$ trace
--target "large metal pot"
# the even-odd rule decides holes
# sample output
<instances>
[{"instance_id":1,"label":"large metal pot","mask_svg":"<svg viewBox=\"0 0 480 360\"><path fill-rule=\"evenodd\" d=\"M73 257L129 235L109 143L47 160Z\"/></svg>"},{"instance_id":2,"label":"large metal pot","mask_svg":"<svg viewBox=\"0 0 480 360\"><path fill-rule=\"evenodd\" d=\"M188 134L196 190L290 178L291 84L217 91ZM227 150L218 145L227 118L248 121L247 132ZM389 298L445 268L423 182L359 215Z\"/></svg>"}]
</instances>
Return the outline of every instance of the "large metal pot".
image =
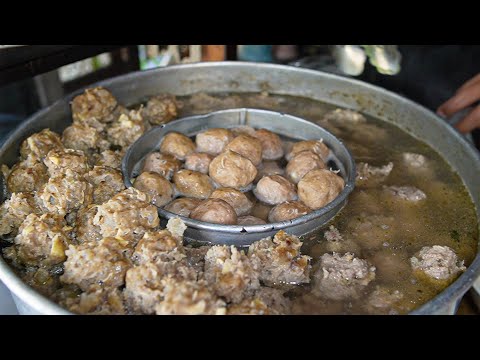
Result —
<instances>
[{"instance_id":1,"label":"large metal pot","mask_svg":"<svg viewBox=\"0 0 480 360\"><path fill-rule=\"evenodd\" d=\"M392 123L424 141L434 149L459 173L468 189L477 208L480 204L480 182L476 179L480 171L480 158L477 150L452 128L430 111L400 96L377 87L358 81L320 72L278 65L235 62L220 62L183 65L133 73L104 81L98 84L106 87L125 105L133 105L158 92L165 91L180 95L187 95L202 91L207 92L251 92L268 91L272 93L306 97L357 110ZM17 128L0 149L0 163L11 165L16 162L21 141L30 135L47 127L60 132L70 123L70 100L82 91L78 91L37 113ZM27 314L63 314L67 312L26 285L14 273L4 260L0 258L0 278L13 294L20 313ZM461 298L480 274L480 256L477 256L466 272L444 291L429 302L411 313L415 314L453 314Z\"/></svg>"}]
</instances>

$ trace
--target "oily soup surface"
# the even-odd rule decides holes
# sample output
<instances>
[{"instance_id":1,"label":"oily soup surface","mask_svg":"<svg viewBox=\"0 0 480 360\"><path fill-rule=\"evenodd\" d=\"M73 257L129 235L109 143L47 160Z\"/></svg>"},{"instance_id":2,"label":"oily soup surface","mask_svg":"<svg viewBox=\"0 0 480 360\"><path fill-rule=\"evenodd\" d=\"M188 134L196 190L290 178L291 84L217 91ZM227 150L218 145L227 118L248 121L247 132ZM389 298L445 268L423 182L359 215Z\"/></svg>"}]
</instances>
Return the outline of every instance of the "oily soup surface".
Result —
<instances>
[{"instance_id":1,"label":"oily soup surface","mask_svg":"<svg viewBox=\"0 0 480 360\"><path fill-rule=\"evenodd\" d=\"M340 127L331 125L321 120L324 114L336 107L306 98L272 95L268 97L245 94L231 96L225 95L216 95L223 100L211 104L207 109L185 98L180 117L224 109L226 104L238 107L251 107L283 112L315 122L324 127L342 140L351 151L357 164L363 161L374 166L383 166L392 161L395 166L385 182L370 188L356 187L343 211L331 222L346 239L355 239L351 250L358 257L371 261L377 268L375 283L403 293L402 306L406 309L412 310L429 300L442 291L444 287L431 285L414 280L411 269L409 259L424 246L442 245L451 247L468 268L476 255L478 235L475 208L460 178L434 150L392 124L367 116L367 124L372 125L372 131L359 131L355 124ZM362 297L354 301L323 301L320 305L318 299L299 301L294 308L296 313L364 313L362 306L366 299ZM422 190L427 196L426 200L416 204L397 202L382 190L383 185L412 186ZM324 234L326 227L303 237L304 245L301 252L313 257L313 265L326 252ZM428 160L427 168L416 171L407 168L401 158L404 152L423 154ZM367 228L359 238L354 219L364 221L380 215L380 221L372 220L374 230ZM293 296L308 291L305 287L292 292ZM375 241L368 241L369 236L383 239ZM387 231L374 231L388 225Z\"/></svg>"}]
</instances>

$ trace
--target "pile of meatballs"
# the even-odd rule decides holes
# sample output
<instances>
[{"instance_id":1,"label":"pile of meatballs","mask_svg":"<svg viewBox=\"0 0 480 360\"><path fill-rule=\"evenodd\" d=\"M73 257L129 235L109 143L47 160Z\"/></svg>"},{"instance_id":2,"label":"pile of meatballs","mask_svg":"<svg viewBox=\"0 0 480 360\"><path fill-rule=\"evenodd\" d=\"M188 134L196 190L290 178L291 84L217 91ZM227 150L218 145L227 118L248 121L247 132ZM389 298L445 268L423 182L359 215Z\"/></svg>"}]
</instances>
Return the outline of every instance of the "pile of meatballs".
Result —
<instances>
[{"instance_id":1,"label":"pile of meatballs","mask_svg":"<svg viewBox=\"0 0 480 360\"><path fill-rule=\"evenodd\" d=\"M134 187L148 195L152 204L178 215L205 222L230 225L253 225L280 222L294 219L321 208L336 198L343 189L345 184L341 176L326 167L330 150L321 139L295 142L283 141L277 134L266 129L255 129L246 125L234 128L211 128L197 134L194 140L179 132L171 132L165 135L160 144L159 150L148 154L144 159L141 173L134 181Z\"/></svg>"}]
</instances>

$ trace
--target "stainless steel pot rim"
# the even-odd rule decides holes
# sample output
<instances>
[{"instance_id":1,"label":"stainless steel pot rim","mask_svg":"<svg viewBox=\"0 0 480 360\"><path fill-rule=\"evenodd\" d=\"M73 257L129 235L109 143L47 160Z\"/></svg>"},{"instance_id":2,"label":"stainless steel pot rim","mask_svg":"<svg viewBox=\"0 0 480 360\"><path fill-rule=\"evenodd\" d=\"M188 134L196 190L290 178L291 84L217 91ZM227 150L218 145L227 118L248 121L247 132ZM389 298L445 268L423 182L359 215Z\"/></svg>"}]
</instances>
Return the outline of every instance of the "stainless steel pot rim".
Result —
<instances>
[{"instance_id":1,"label":"stainless steel pot rim","mask_svg":"<svg viewBox=\"0 0 480 360\"><path fill-rule=\"evenodd\" d=\"M300 75L324 79L357 86L375 93L382 93L392 101L416 110L428 118L434 118L440 122L445 121L437 115L421 105L388 90L362 81L319 71L283 65L242 62L209 62L207 63L184 64L136 72L107 79L87 86L69 94L48 107L40 110L31 116L14 130L11 135L23 132L34 125L38 118L46 114L59 103L69 101L86 89L96 86L108 87L122 80L128 81L138 77L142 78L171 71L175 72L185 68L203 69L216 68L227 68L233 71L237 69L260 69L264 71L288 72ZM34 309L45 314L72 314L35 290L21 280L4 259L0 255L0 278L13 294L17 296ZM411 312L410 315L420 315L444 311L445 304L449 304L465 294L480 274L480 252L464 273L451 285L435 297ZM480 154L473 144L469 143L456 129L448 127L449 134L465 148L469 154L480 162ZM0 156L14 143L19 140L13 136L9 136L0 148ZM329 101L332 105L343 106L333 101ZM412 133L412 136L419 137Z\"/></svg>"},{"instance_id":2,"label":"stainless steel pot rim","mask_svg":"<svg viewBox=\"0 0 480 360\"><path fill-rule=\"evenodd\" d=\"M330 132L316 124L301 118L287 114L261 109L256 109L242 108L240 109L234 109L222 110L200 115L190 116L175 120L173 122L155 127L149 130L138 139L130 146L122 160L122 171L124 178L124 182L127 188L133 186L127 165L134 150L137 146L141 146L142 141L152 133L157 131L160 128L168 130L172 125L181 122L201 121L208 118L230 114L239 114L243 112L248 116L253 116L258 113L271 115L290 119L300 123L307 123L308 125L317 127L330 136L342 149L348 156L348 166L351 170L346 176L344 189L341 192L335 199L323 207L308 214L291 220L265 224L261 225L248 225L250 226L215 224L201 221L177 215L162 208L157 209L160 215L168 219L178 217L188 226L198 229L214 231L225 233L259 233L285 229L291 226L302 224L319 217L330 212L348 198L349 194L353 191L355 184L355 177L356 171L355 162L351 153L344 143ZM153 151L157 149L149 149L149 151Z\"/></svg>"}]
</instances>

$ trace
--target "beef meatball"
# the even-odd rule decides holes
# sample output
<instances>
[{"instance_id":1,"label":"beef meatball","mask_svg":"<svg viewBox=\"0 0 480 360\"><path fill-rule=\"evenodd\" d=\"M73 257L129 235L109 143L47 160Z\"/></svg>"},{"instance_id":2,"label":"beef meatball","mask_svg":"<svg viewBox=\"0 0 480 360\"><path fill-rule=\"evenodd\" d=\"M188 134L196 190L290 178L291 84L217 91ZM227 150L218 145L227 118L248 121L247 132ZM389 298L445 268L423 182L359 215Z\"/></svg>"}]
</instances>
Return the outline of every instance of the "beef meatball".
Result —
<instances>
[{"instance_id":1,"label":"beef meatball","mask_svg":"<svg viewBox=\"0 0 480 360\"><path fill-rule=\"evenodd\" d=\"M101 240L102 238L100 227L94 224L93 222L98 210L98 205L89 205L88 207L80 209L76 214L75 223L75 229L76 239L78 243L97 242Z\"/></svg>"},{"instance_id":2,"label":"beef meatball","mask_svg":"<svg viewBox=\"0 0 480 360\"><path fill-rule=\"evenodd\" d=\"M143 134L146 129L143 119L139 111L132 110L128 114L121 114L117 121L114 122L107 130L107 140L111 142L111 144L125 148L132 144Z\"/></svg>"},{"instance_id":3,"label":"beef meatball","mask_svg":"<svg viewBox=\"0 0 480 360\"><path fill-rule=\"evenodd\" d=\"M39 214L40 211L36 205L33 195L28 193L13 193L10 198L5 201L0 207L0 235L16 235L18 229L29 214Z\"/></svg>"},{"instance_id":4,"label":"beef meatball","mask_svg":"<svg viewBox=\"0 0 480 360\"><path fill-rule=\"evenodd\" d=\"M411 265L414 271L415 271L419 274L425 275L431 279L443 281L450 281L457 277L459 273L465 271L466 269L464 262L459 260L455 252L447 246L441 246L436 245L432 246L428 246L424 247L414 256L410 260Z\"/></svg>"},{"instance_id":5,"label":"beef meatball","mask_svg":"<svg viewBox=\"0 0 480 360\"><path fill-rule=\"evenodd\" d=\"M133 262L137 265L145 264L151 262L155 263L161 261L179 261L186 257L183 250L182 239L175 236L167 230L163 230L159 231L149 231L145 233L143 237L136 246L132 258Z\"/></svg>"},{"instance_id":6,"label":"beef meatball","mask_svg":"<svg viewBox=\"0 0 480 360\"><path fill-rule=\"evenodd\" d=\"M268 218L269 222L279 222L288 220L292 220L299 217L303 216L311 212L312 210L299 201L288 201L275 206L270 212Z\"/></svg>"},{"instance_id":7,"label":"beef meatball","mask_svg":"<svg viewBox=\"0 0 480 360\"><path fill-rule=\"evenodd\" d=\"M209 176L196 171L194 171L183 169L174 174L173 179L177 192L183 196L187 197L191 197L201 199L205 199L209 197L214 189L213 183Z\"/></svg>"},{"instance_id":8,"label":"beef meatball","mask_svg":"<svg viewBox=\"0 0 480 360\"><path fill-rule=\"evenodd\" d=\"M252 225L262 225L267 223L263 220L254 216L248 215L246 216L242 216L238 217L237 222L238 225L243 225L247 226Z\"/></svg>"},{"instance_id":9,"label":"beef meatball","mask_svg":"<svg viewBox=\"0 0 480 360\"><path fill-rule=\"evenodd\" d=\"M226 151L213 159L209 167L209 173L211 178L220 186L234 188L240 190L247 188L253 181L257 174L257 170L250 160L232 151Z\"/></svg>"},{"instance_id":10,"label":"beef meatball","mask_svg":"<svg viewBox=\"0 0 480 360\"><path fill-rule=\"evenodd\" d=\"M256 131L253 127L245 125L240 125L242 126L235 127L230 129L234 135L235 136L243 135L247 135L253 137L255 137Z\"/></svg>"},{"instance_id":11,"label":"beef meatball","mask_svg":"<svg viewBox=\"0 0 480 360\"><path fill-rule=\"evenodd\" d=\"M229 142L225 148L225 150L229 150L234 152L250 160L252 164L256 166L260 164L262 160L262 143L257 139L253 137L246 135L239 135L230 142Z\"/></svg>"},{"instance_id":12,"label":"beef meatball","mask_svg":"<svg viewBox=\"0 0 480 360\"><path fill-rule=\"evenodd\" d=\"M143 172L155 172L163 176L168 180L172 178L174 173L181 169L182 163L173 156L167 154L163 154L159 152L152 152L146 156L143 168Z\"/></svg>"},{"instance_id":13,"label":"beef meatball","mask_svg":"<svg viewBox=\"0 0 480 360\"><path fill-rule=\"evenodd\" d=\"M253 204L246 195L238 190L231 188L220 188L215 190L214 190L210 196L210 198L215 199L219 199L223 200L233 207L237 215L237 216L241 216L249 214L252 209Z\"/></svg>"},{"instance_id":14,"label":"beef meatball","mask_svg":"<svg viewBox=\"0 0 480 360\"><path fill-rule=\"evenodd\" d=\"M88 161L86 157L83 152L79 150L66 149L64 150L52 150L45 156L44 163L47 167L47 171L50 177L53 177L61 175L65 173L66 169L69 169L77 174L82 175L86 173L89 169Z\"/></svg>"},{"instance_id":15,"label":"beef meatball","mask_svg":"<svg viewBox=\"0 0 480 360\"><path fill-rule=\"evenodd\" d=\"M286 168L286 173L289 180L295 184L297 184L306 174L312 170L317 169L322 169L327 168L325 164L319 156L311 151L303 151L296 154L289 162Z\"/></svg>"},{"instance_id":16,"label":"beef meatball","mask_svg":"<svg viewBox=\"0 0 480 360\"><path fill-rule=\"evenodd\" d=\"M106 166L110 167L114 169L120 169L123 156L124 156L124 152L119 150L115 151L110 150L106 150L101 152L95 157L95 161L94 165L99 166Z\"/></svg>"},{"instance_id":17,"label":"beef meatball","mask_svg":"<svg viewBox=\"0 0 480 360\"><path fill-rule=\"evenodd\" d=\"M44 164L38 161L25 160L18 163L13 166L7 179L7 187L10 193L32 192L41 190L48 180L47 168Z\"/></svg>"},{"instance_id":18,"label":"beef meatball","mask_svg":"<svg viewBox=\"0 0 480 360\"><path fill-rule=\"evenodd\" d=\"M322 256L316 270L313 274L313 293L324 298L334 300L356 299L360 297L362 291L366 288L369 283L375 279L375 267L365 260L357 258L352 253L347 253L343 256L337 253L329 254L327 253Z\"/></svg>"},{"instance_id":19,"label":"beef meatball","mask_svg":"<svg viewBox=\"0 0 480 360\"><path fill-rule=\"evenodd\" d=\"M178 113L178 109L176 100L175 96L168 94L161 94L156 96L149 99L146 106L143 110L143 116L153 125L159 125L167 123L176 118Z\"/></svg>"},{"instance_id":20,"label":"beef meatball","mask_svg":"<svg viewBox=\"0 0 480 360\"><path fill-rule=\"evenodd\" d=\"M283 143L278 135L268 130L264 129L260 129L255 131L255 136L260 142L262 146L262 159L267 160L277 160L283 157L284 153L283 147Z\"/></svg>"},{"instance_id":21,"label":"beef meatball","mask_svg":"<svg viewBox=\"0 0 480 360\"><path fill-rule=\"evenodd\" d=\"M20 149L20 153L23 160L30 156L31 157L39 160L43 160L49 151L54 149L57 150L61 150L64 148L59 135L56 133L48 129L44 129L38 133L32 135L22 142Z\"/></svg>"},{"instance_id":22,"label":"beef meatball","mask_svg":"<svg viewBox=\"0 0 480 360\"><path fill-rule=\"evenodd\" d=\"M156 173L152 172L144 172L136 178L133 186L147 195L150 202L154 205L158 207L162 207L172 201L174 196L174 192L173 185L166 179L162 176Z\"/></svg>"},{"instance_id":23,"label":"beef meatball","mask_svg":"<svg viewBox=\"0 0 480 360\"><path fill-rule=\"evenodd\" d=\"M120 171L107 166L96 166L85 175L85 179L93 186L93 203L97 204L101 204L107 201L115 195L125 189L122 173Z\"/></svg>"},{"instance_id":24,"label":"beef meatball","mask_svg":"<svg viewBox=\"0 0 480 360\"><path fill-rule=\"evenodd\" d=\"M93 199L93 186L80 176L69 169L68 168L64 174L50 178L39 195L42 208L49 212L64 216L69 213L75 211L92 203Z\"/></svg>"},{"instance_id":25,"label":"beef meatball","mask_svg":"<svg viewBox=\"0 0 480 360\"><path fill-rule=\"evenodd\" d=\"M109 116L113 111L117 105L117 101L109 91L101 87L97 87L95 88L87 89L84 93L74 98L71 104L72 114L74 121L82 122L89 119L94 118L101 122L108 122L110 120Z\"/></svg>"},{"instance_id":26,"label":"beef meatball","mask_svg":"<svg viewBox=\"0 0 480 360\"><path fill-rule=\"evenodd\" d=\"M99 150L106 150L110 147L110 143L105 138L102 133L95 128L86 124L80 123L74 123L64 130L62 136L62 143L64 144L65 148L83 151L88 156Z\"/></svg>"},{"instance_id":27,"label":"beef meatball","mask_svg":"<svg viewBox=\"0 0 480 360\"><path fill-rule=\"evenodd\" d=\"M305 141L301 141L294 143L290 151L286 154L285 158L289 161L297 154L303 151L311 151L316 154L326 163L330 150L322 140L307 140Z\"/></svg>"},{"instance_id":28,"label":"beef meatball","mask_svg":"<svg viewBox=\"0 0 480 360\"><path fill-rule=\"evenodd\" d=\"M258 182L256 187L253 192L258 199L263 202L271 205L275 205L280 204L287 201L292 201L297 199L296 186L283 177L278 175L273 175L264 177Z\"/></svg>"},{"instance_id":29,"label":"beef meatball","mask_svg":"<svg viewBox=\"0 0 480 360\"><path fill-rule=\"evenodd\" d=\"M201 221L212 223L234 225L237 223L237 216L235 210L228 203L223 200L219 199L209 199L204 201L190 213L190 218Z\"/></svg>"},{"instance_id":30,"label":"beef meatball","mask_svg":"<svg viewBox=\"0 0 480 360\"><path fill-rule=\"evenodd\" d=\"M255 263L248 258L243 251L239 251L233 246L212 246L205 255L205 279L211 286L217 295L225 298L227 302L232 302L236 303L240 302L245 298L253 295L254 291L260 288L259 273Z\"/></svg>"},{"instance_id":31,"label":"beef meatball","mask_svg":"<svg viewBox=\"0 0 480 360\"><path fill-rule=\"evenodd\" d=\"M175 214L186 217L189 217L192 210L196 208L202 201L201 199L191 198L180 198L173 201L164 207L164 209Z\"/></svg>"},{"instance_id":32,"label":"beef meatball","mask_svg":"<svg viewBox=\"0 0 480 360\"><path fill-rule=\"evenodd\" d=\"M263 161L257 168L258 172L254 182L258 182L262 177L266 176L275 175L279 175L283 176L285 173L285 169L279 166L279 164L275 161Z\"/></svg>"},{"instance_id":33,"label":"beef meatball","mask_svg":"<svg viewBox=\"0 0 480 360\"><path fill-rule=\"evenodd\" d=\"M200 172L204 174L208 174L210 162L213 160L213 156L210 155L205 153L192 153L186 157L184 167L189 170L196 171Z\"/></svg>"},{"instance_id":34,"label":"beef meatball","mask_svg":"<svg viewBox=\"0 0 480 360\"><path fill-rule=\"evenodd\" d=\"M321 208L334 200L343 189L345 184L343 178L342 178L333 172L325 169L315 169L306 174L298 184L298 196L301 201L310 208L315 210Z\"/></svg>"},{"instance_id":35,"label":"beef meatball","mask_svg":"<svg viewBox=\"0 0 480 360\"><path fill-rule=\"evenodd\" d=\"M226 129L218 128L212 128L207 130L196 135L196 140L195 138L197 152L206 153L210 155L215 156L223 152L227 144L231 142L234 138L233 134L230 130Z\"/></svg>"},{"instance_id":36,"label":"beef meatball","mask_svg":"<svg viewBox=\"0 0 480 360\"><path fill-rule=\"evenodd\" d=\"M253 216L260 219L265 221L266 223L268 220L268 216L270 212L273 207L270 205L265 204L261 202L256 202L252 209L251 214Z\"/></svg>"},{"instance_id":37,"label":"beef meatball","mask_svg":"<svg viewBox=\"0 0 480 360\"><path fill-rule=\"evenodd\" d=\"M122 242L115 238L105 238L98 242L75 245L70 245L66 253L67 259L64 264L64 273L59 279L66 284L75 284L85 291L95 284L105 288L115 288L121 286L125 283L125 275L127 271L132 265L129 259L132 250Z\"/></svg>"},{"instance_id":38,"label":"beef meatball","mask_svg":"<svg viewBox=\"0 0 480 360\"><path fill-rule=\"evenodd\" d=\"M177 159L183 161L187 155L195 152L195 145L191 139L184 135L176 132L170 132L164 137L160 147L160 151L161 153L173 156Z\"/></svg>"},{"instance_id":39,"label":"beef meatball","mask_svg":"<svg viewBox=\"0 0 480 360\"><path fill-rule=\"evenodd\" d=\"M260 273L259 279L268 286L274 287L292 284L310 283L310 257L301 254L300 249L303 243L295 236L286 234L284 231L279 231L273 239L269 238L258 241L254 243L249 247L248 256L258 266Z\"/></svg>"}]
</instances>

